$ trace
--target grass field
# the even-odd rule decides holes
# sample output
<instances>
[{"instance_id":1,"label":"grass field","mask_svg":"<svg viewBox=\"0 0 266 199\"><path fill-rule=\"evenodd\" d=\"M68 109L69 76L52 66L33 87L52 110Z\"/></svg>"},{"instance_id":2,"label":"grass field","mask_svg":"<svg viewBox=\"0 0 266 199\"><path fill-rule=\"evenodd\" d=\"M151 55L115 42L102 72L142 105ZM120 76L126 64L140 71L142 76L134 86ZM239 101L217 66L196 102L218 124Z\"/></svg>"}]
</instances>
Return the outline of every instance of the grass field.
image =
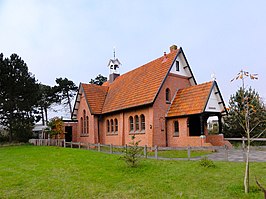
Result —
<instances>
[{"instance_id":1,"label":"grass field","mask_svg":"<svg viewBox=\"0 0 266 199\"><path fill-rule=\"evenodd\" d=\"M201 167L197 161L173 161L151 160L143 160L137 168L130 168L120 159L118 155L113 155L92 151L66 148L48 147L20 146L13 146L11 147L0 147L0 198L257 198L263 198L263 194L257 187L255 183L254 176L258 177L262 184L266 185L266 163L251 163L251 193L247 195L243 193L243 184L244 163L222 162L215 162L216 168L207 168Z\"/></svg>"}]
</instances>

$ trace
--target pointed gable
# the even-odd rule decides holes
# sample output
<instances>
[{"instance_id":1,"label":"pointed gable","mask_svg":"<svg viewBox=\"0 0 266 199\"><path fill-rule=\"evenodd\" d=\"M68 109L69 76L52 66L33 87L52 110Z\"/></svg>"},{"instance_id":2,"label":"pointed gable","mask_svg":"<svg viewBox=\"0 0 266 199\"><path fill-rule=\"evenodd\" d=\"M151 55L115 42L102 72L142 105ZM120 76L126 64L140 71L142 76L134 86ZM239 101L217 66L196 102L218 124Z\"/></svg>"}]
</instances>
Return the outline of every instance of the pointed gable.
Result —
<instances>
[{"instance_id":1,"label":"pointed gable","mask_svg":"<svg viewBox=\"0 0 266 199\"><path fill-rule=\"evenodd\" d=\"M208 100L204 109L205 112L226 112L226 109L225 104L223 100L222 96L220 92L217 84L216 81L214 81L213 86L209 95Z\"/></svg>"},{"instance_id":2,"label":"pointed gable","mask_svg":"<svg viewBox=\"0 0 266 199\"><path fill-rule=\"evenodd\" d=\"M108 88L107 86L101 86L93 84L84 84L83 82L82 86L85 96L91 112L91 114L101 114L102 112L103 107L105 99L107 94Z\"/></svg>"},{"instance_id":3,"label":"pointed gable","mask_svg":"<svg viewBox=\"0 0 266 199\"><path fill-rule=\"evenodd\" d=\"M188 78L192 86L197 84L190 67L185 55L181 47L178 55L174 61L172 67L170 71L170 73L174 74Z\"/></svg>"},{"instance_id":4,"label":"pointed gable","mask_svg":"<svg viewBox=\"0 0 266 199\"><path fill-rule=\"evenodd\" d=\"M73 115L72 113L72 118L75 119L77 115L77 113L81 99L82 93L84 93L84 97L91 113L92 114L101 114L105 99L107 94L108 88L107 86L100 86L93 84L87 84L81 83L79 87L78 93L75 101Z\"/></svg>"},{"instance_id":5,"label":"pointed gable","mask_svg":"<svg viewBox=\"0 0 266 199\"><path fill-rule=\"evenodd\" d=\"M103 109L103 113L106 113L134 107L153 103L160 88L170 69L177 54L179 50L173 50L173 51L138 68L116 78L116 79L113 83L109 85L109 89L105 101Z\"/></svg>"},{"instance_id":6,"label":"pointed gable","mask_svg":"<svg viewBox=\"0 0 266 199\"><path fill-rule=\"evenodd\" d=\"M210 112L210 110L212 110L211 112L221 112L225 111L225 106L220 93L217 85L216 82L209 82L201 84L182 89L178 90L170 108L167 115L168 117L181 116L196 114L199 114L205 112ZM213 108L209 108L211 107L215 107L215 109Z\"/></svg>"}]
</instances>

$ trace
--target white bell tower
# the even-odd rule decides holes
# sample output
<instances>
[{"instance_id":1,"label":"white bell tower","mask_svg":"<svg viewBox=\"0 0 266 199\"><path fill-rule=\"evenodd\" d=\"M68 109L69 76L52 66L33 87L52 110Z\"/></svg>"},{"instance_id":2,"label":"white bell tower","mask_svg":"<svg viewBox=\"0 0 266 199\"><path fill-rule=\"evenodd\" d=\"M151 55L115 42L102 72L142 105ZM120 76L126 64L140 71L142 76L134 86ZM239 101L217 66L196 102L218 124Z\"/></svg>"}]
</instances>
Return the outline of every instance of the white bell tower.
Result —
<instances>
[{"instance_id":1,"label":"white bell tower","mask_svg":"<svg viewBox=\"0 0 266 199\"><path fill-rule=\"evenodd\" d=\"M121 62L118 60L119 59L115 57L115 47L114 50L114 58L109 60L108 64L109 70L109 83L112 83L119 75L120 77L119 68L121 66Z\"/></svg>"}]
</instances>

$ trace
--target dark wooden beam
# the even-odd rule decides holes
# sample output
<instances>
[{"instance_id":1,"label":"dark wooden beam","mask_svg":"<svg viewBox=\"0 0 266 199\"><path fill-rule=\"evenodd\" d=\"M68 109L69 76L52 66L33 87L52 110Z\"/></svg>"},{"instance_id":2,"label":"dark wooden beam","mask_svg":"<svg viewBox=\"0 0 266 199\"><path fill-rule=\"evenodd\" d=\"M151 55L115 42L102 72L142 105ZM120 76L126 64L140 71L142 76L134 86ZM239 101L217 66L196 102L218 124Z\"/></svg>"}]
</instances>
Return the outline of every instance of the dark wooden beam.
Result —
<instances>
[{"instance_id":1,"label":"dark wooden beam","mask_svg":"<svg viewBox=\"0 0 266 199\"><path fill-rule=\"evenodd\" d=\"M204 126L203 121L204 123L203 116L204 115L200 115L200 123L201 135L204 135Z\"/></svg>"},{"instance_id":2,"label":"dark wooden beam","mask_svg":"<svg viewBox=\"0 0 266 199\"><path fill-rule=\"evenodd\" d=\"M219 134L223 133L222 132L222 123L221 119L222 117L220 113L218 116L218 122L219 130Z\"/></svg>"}]
</instances>

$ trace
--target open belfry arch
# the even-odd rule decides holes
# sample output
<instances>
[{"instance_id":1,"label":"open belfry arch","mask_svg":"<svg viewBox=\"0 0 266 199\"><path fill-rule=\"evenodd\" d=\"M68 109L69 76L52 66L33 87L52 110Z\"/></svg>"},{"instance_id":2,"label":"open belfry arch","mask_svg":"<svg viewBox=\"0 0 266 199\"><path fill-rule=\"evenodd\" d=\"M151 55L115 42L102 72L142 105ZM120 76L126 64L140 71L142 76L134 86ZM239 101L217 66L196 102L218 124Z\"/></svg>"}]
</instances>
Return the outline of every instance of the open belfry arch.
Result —
<instances>
[{"instance_id":1,"label":"open belfry arch","mask_svg":"<svg viewBox=\"0 0 266 199\"><path fill-rule=\"evenodd\" d=\"M124 74L120 75L119 70L121 63L115 56L115 50L113 59L110 59L107 65L109 69L109 80L101 86L84 83L80 83L74 107L72 118L77 120L77 127L72 136L73 141L93 143L120 145L128 144L131 140L132 135L141 140L140 144L150 146L205 146L230 144L223 140L222 134L212 135L208 135L206 126L208 117L213 116L218 116L220 124L223 113L226 114L226 109L217 82L213 81L197 85L197 83L182 48L172 45L169 53L163 53L163 55L135 69Z\"/></svg>"}]
</instances>

